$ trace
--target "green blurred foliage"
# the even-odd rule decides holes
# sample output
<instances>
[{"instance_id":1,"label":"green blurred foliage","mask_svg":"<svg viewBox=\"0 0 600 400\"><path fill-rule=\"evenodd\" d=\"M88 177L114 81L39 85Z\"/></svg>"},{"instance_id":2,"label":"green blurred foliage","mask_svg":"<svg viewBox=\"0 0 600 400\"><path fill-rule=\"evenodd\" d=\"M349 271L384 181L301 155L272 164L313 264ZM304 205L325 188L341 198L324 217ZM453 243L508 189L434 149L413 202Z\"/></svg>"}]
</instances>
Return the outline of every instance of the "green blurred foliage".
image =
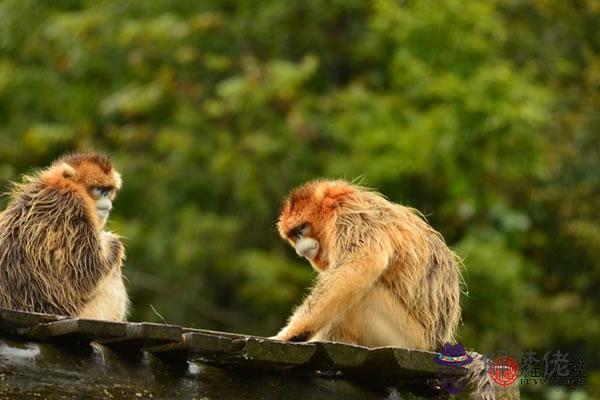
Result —
<instances>
[{"instance_id":1,"label":"green blurred foliage","mask_svg":"<svg viewBox=\"0 0 600 400\"><path fill-rule=\"evenodd\" d=\"M128 286L133 299L132 318L267 335L275 333L295 303L299 302L314 274L278 237L274 227L282 197L294 186L314 177L358 178L395 201L421 209L464 260L466 285L460 341L483 352L561 349L586 360L587 391L565 392L559 388L527 392L535 399L591 398L600 392L600 154L600 4L598 0L474 1L414 0L263 2L138 0L0 0L0 186L8 189L8 182L70 150L101 149L112 155L125 180L110 226L126 238Z\"/></svg>"}]
</instances>

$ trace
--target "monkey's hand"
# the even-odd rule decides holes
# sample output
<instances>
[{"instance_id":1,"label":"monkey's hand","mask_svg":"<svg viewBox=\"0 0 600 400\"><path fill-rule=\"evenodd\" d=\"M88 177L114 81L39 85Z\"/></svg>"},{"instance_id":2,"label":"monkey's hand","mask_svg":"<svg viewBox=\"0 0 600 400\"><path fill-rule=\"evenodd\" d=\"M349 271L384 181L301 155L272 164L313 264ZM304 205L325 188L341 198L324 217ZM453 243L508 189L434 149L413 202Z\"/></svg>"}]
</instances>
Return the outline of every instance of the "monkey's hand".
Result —
<instances>
[{"instance_id":1,"label":"monkey's hand","mask_svg":"<svg viewBox=\"0 0 600 400\"><path fill-rule=\"evenodd\" d=\"M100 238L103 251L104 255L108 261L111 266L117 266L122 267L125 259L125 254L124 247L119 237L113 233L106 231L102 231L100 234Z\"/></svg>"},{"instance_id":2,"label":"monkey's hand","mask_svg":"<svg viewBox=\"0 0 600 400\"><path fill-rule=\"evenodd\" d=\"M277 340L293 342L304 342L309 340L312 335L309 331L294 331L285 326L277 335L270 338Z\"/></svg>"}]
</instances>

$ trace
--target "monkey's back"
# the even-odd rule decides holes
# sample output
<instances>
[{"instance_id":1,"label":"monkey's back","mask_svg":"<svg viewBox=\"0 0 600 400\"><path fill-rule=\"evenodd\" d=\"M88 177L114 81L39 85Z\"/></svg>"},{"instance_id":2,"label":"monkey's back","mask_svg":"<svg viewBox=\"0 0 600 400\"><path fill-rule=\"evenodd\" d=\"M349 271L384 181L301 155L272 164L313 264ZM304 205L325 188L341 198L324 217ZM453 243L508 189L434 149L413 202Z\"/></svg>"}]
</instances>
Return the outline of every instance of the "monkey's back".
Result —
<instances>
[{"instance_id":1,"label":"monkey's back","mask_svg":"<svg viewBox=\"0 0 600 400\"><path fill-rule=\"evenodd\" d=\"M406 305L409 310L424 326L432 350L437 350L447 342L453 342L460 318L460 294L461 274L459 261L457 257L446 244L441 234L431 227L420 212L411 208L393 204L397 221L394 225L398 240L395 241L395 251L396 257L384 281L400 281L401 285L396 285L396 295L407 300Z\"/></svg>"},{"instance_id":2,"label":"monkey's back","mask_svg":"<svg viewBox=\"0 0 600 400\"><path fill-rule=\"evenodd\" d=\"M31 178L30 182L16 187L8 207L0 216L0 307L21 310L66 315L76 315L83 307L91 290L100 276L108 272L108 266L102 260L98 235L82 202L73 191L45 186L35 178Z\"/></svg>"},{"instance_id":3,"label":"monkey's back","mask_svg":"<svg viewBox=\"0 0 600 400\"><path fill-rule=\"evenodd\" d=\"M338 228L343 232L354 231L354 235L341 235L345 237L352 237L359 242L381 242L383 238L387 238L382 245L392 254L389 261L389 267L383 274L378 283L391 291L401 306L405 308L424 329L431 350L439 349L445 342L453 341L460 318L460 293L461 275L459 260L446 244L440 233L431 227L419 211L391 202L379 193L360 190L345 203L349 211L340 217ZM349 250L350 244L344 247Z\"/></svg>"}]
</instances>

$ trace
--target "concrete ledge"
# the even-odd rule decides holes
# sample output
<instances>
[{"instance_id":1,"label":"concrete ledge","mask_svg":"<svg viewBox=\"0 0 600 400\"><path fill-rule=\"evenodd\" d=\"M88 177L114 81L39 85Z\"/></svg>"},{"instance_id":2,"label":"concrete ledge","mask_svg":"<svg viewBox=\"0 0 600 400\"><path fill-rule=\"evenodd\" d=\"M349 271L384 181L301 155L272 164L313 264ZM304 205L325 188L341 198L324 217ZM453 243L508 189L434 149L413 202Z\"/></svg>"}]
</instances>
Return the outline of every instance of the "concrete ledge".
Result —
<instances>
[{"instance_id":1,"label":"concrete ledge","mask_svg":"<svg viewBox=\"0 0 600 400\"><path fill-rule=\"evenodd\" d=\"M0 309L0 398L23 399L40 398L140 398L255 399L259 398L318 399L394 399L445 398L446 394L436 386L440 378L465 375L463 368L441 368L431 360L437 353L387 347L372 349L336 343L288 343L260 337L147 323L120 323L61 317Z\"/></svg>"}]
</instances>

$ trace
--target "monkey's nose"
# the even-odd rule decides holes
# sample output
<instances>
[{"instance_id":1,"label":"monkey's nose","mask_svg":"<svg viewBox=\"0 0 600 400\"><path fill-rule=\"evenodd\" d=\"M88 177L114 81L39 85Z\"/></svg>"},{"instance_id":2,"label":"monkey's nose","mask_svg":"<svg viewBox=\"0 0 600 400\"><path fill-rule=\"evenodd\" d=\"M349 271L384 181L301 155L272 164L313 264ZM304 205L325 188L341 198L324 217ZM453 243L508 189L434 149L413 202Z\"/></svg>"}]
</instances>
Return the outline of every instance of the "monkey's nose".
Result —
<instances>
[{"instance_id":1,"label":"monkey's nose","mask_svg":"<svg viewBox=\"0 0 600 400\"><path fill-rule=\"evenodd\" d=\"M297 251L297 254L300 256L305 257L309 254L317 250L318 245L312 245L311 247L307 247L302 249L301 251Z\"/></svg>"},{"instance_id":2,"label":"monkey's nose","mask_svg":"<svg viewBox=\"0 0 600 400\"><path fill-rule=\"evenodd\" d=\"M296 245L296 252L299 256L311 259L315 257L318 252L319 247L319 243L315 239L309 238L304 238L299 241Z\"/></svg>"}]
</instances>

